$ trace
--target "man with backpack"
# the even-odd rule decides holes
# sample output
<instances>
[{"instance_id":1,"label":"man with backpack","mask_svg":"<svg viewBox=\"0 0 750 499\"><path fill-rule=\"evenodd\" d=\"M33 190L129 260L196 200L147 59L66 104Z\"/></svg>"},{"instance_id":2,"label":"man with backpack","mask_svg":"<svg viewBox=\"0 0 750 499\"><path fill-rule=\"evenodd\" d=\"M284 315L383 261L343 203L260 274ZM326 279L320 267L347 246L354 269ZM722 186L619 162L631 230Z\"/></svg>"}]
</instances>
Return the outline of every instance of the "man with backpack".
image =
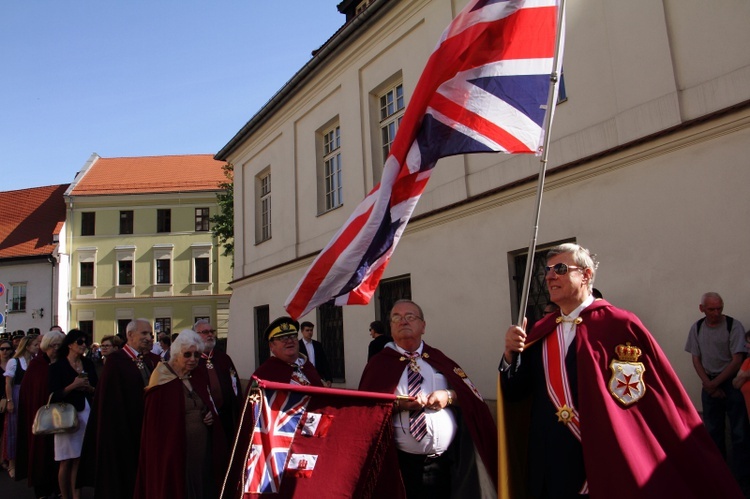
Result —
<instances>
[{"instance_id":1,"label":"man with backpack","mask_svg":"<svg viewBox=\"0 0 750 499\"><path fill-rule=\"evenodd\" d=\"M725 459L727 458L725 420L729 418L731 431L732 449L730 467L747 496L750 485L750 427L742 393L732 386L732 381L744 360L747 350L744 343L744 329L740 321L723 314L724 303L720 295L714 292L706 292L701 299L700 310L705 316L691 326L685 349L692 357L694 367L702 382L701 398L702 402L704 424Z\"/></svg>"}]
</instances>

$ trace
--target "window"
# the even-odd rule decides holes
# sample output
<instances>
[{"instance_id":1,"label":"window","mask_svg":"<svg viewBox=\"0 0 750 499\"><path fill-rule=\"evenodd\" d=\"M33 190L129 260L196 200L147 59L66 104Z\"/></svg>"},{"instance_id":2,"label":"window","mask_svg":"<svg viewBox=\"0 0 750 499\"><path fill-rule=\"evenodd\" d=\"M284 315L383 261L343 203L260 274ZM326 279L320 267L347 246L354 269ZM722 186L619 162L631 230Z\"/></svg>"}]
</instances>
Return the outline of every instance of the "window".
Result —
<instances>
[{"instance_id":1,"label":"window","mask_svg":"<svg viewBox=\"0 0 750 499\"><path fill-rule=\"evenodd\" d=\"M82 247L77 250L78 258L78 268L79 272L78 279L78 286L81 288L90 288L82 290L79 288L77 297L93 297L94 289L96 282L96 269L97 247Z\"/></svg>"},{"instance_id":2,"label":"window","mask_svg":"<svg viewBox=\"0 0 750 499\"><path fill-rule=\"evenodd\" d=\"M342 192L342 187L340 126L336 125L335 127L327 131L323 135L323 192L325 201L324 212L343 205Z\"/></svg>"},{"instance_id":3,"label":"window","mask_svg":"<svg viewBox=\"0 0 750 499\"><path fill-rule=\"evenodd\" d=\"M171 209L157 209L157 232L160 233L167 232L171 232Z\"/></svg>"},{"instance_id":4,"label":"window","mask_svg":"<svg viewBox=\"0 0 750 499\"><path fill-rule=\"evenodd\" d=\"M377 289L377 295L378 299L376 307L377 318L387 325L390 325L390 312L395 302L401 299L412 299L410 275L405 275L386 280L381 281Z\"/></svg>"},{"instance_id":5,"label":"window","mask_svg":"<svg viewBox=\"0 0 750 499\"><path fill-rule=\"evenodd\" d=\"M88 339L89 343L91 343L93 338L94 330L94 320L79 320L79 324L78 329L84 333Z\"/></svg>"},{"instance_id":6,"label":"window","mask_svg":"<svg viewBox=\"0 0 750 499\"><path fill-rule=\"evenodd\" d=\"M256 242L259 243L271 239L271 173L267 170L256 178Z\"/></svg>"},{"instance_id":7,"label":"window","mask_svg":"<svg viewBox=\"0 0 750 499\"><path fill-rule=\"evenodd\" d=\"M91 236L95 235L95 212L82 212L81 225L81 236Z\"/></svg>"},{"instance_id":8,"label":"window","mask_svg":"<svg viewBox=\"0 0 750 499\"><path fill-rule=\"evenodd\" d=\"M196 283L210 283L209 263L210 261L208 257L194 258L194 274Z\"/></svg>"},{"instance_id":9,"label":"window","mask_svg":"<svg viewBox=\"0 0 750 499\"><path fill-rule=\"evenodd\" d=\"M268 344L263 334L270 323L270 318L269 305L263 305L254 308L255 323L256 341L257 346L256 351L256 365L260 365L270 357L270 352Z\"/></svg>"},{"instance_id":10,"label":"window","mask_svg":"<svg viewBox=\"0 0 750 499\"><path fill-rule=\"evenodd\" d=\"M131 209L126 211L120 211L120 234L133 234L134 213Z\"/></svg>"},{"instance_id":11,"label":"window","mask_svg":"<svg viewBox=\"0 0 750 499\"><path fill-rule=\"evenodd\" d=\"M209 231L210 227L209 224L209 208L195 208L195 231Z\"/></svg>"},{"instance_id":12,"label":"window","mask_svg":"<svg viewBox=\"0 0 750 499\"><path fill-rule=\"evenodd\" d=\"M10 283L10 290L8 302L8 312L26 312L27 283Z\"/></svg>"},{"instance_id":13,"label":"window","mask_svg":"<svg viewBox=\"0 0 750 499\"><path fill-rule=\"evenodd\" d=\"M382 164L384 164L390 152L391 146L404 113L405 108L402 83L399 83L390 88L380 96L379 103L380 113L379 113L381 137L382 159Z\"/></svg>"},{"instance_id":14,"label":"window","mask_svg":"<svg viewBox=\"0 0 750 499\"><path fill-rule=\"evenodd\" d=\"M171 286L172 282L171 271L173 256L174 244L157 244L153 246L153 256L154 260L153 269L153 296L172 296L173 291ZM166 316L171 314L158 314L154 313L154 316Z\"/></svg>"},{"instance_id":15,"label":"window","mask_svg":"<svg viewBox=\"0 0 750 499\"><path fill-rule=\"evenodd\" d=\"M163 318L156 318L154 322L154 333L157 338L159 333L165 333L171 335L171 318L167 317Z\"/></svg>"},{"instance_id":16,"label":"window","mask_svg":"<svg viewBox=\"0 0 750 499\"><path fill-rule=\"evenodd\" d=\"M95 270L93 261L80 261L80 281L79 286L84 287L94 287L94 270Z\"/></svg>"},{"instance_id":17,"label":"window","mask_svg":"<svg viewBox=\"0 0 750 499\"><path fill-rule=\"evenodd\" d=\"M171 275L170 271L171 267L171 261L168 259L156 259L156 284L171 284Z\"/></svg>"},{"instance_id":18,"label":"window","mask_svg":"<svg viewBox=\"0 0 750 499\"><path fill-rule=\"evenodd\" d=\"M192 255L192 284L207 284L211 282L211 265L212 247L211 243L195 243L191 245Z\"/></svg>"},{"instance_id":19,"label":"window","mask_svg":"<svg viewBox=\"0 0 750 499\"><path fill-rule=\"evenodd\" d=\"M127 286L133 284L133 264L132 260L122 260L118 262L118 279L117 284L121 286Z\"/></svg>"},{"instance_id":20,"label":"window","mask_svg":"<svg viewBox=\"0 0 750 499\"><path fill-rule=\"evenodd\" d=\"M318 307L318 319L319 329L318 333L320 341L329 360L330 365L334 382L345 382L344 342L343 317L342 307L333 305L329 303Z\"/></svg>"},{"instance_id":21,"label":"window","mask_svg":"<svg viewBox=\"0 0 750 499\"><path fill-rule=\"evenodd\" d=\"M126 338L126 333L127 325L133 320L129 318L125 318L127 319L117 319L117 335L121 336L122 338Z\"/></svg>"}]
</instances>

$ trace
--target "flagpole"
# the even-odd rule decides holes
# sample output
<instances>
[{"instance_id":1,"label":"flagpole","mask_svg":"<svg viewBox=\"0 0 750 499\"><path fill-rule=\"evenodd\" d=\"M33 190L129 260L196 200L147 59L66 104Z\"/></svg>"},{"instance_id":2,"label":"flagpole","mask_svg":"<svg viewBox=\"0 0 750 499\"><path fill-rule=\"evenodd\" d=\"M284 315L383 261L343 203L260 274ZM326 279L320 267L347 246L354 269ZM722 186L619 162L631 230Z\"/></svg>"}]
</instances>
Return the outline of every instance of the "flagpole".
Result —
<instances>
[{"instance_id":1,"label":"flagpole","mask_svg":"<svg viewBox=\"0 0 750 499\"><path fill-rule=\"evenodd\" d=\"M547 113L545 113L544 132L536 198L535 212L531 238L529 246L518 316L517 325L522 328L528 301L531 275L533 266L537 240L541 207L549 150L552 120L558 95L559 75L559 64L565 17L565 0L559 0L559 4L555 46L547 105Z\"/></svg>"}]
</instances>

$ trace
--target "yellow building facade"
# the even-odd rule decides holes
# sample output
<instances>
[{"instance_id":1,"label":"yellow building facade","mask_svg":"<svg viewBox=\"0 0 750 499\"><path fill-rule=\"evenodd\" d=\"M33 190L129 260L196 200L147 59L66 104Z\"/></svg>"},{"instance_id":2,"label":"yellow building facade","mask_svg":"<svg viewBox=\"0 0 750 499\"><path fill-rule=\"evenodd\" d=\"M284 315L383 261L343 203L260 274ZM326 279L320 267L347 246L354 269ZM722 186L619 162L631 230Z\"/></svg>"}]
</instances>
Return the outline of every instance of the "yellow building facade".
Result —
<instances>
[{"instance_id":1,"label":"yellow building facade","mask_svg":"<svg viewBox=\"0 0 750 499\"><path fill-rule=\"evenodd\" d=\"M95 342L108 334L124 333L127 323L136 318L147 318L152 324L155 332L175 333L192 327L197 319L208 319L216 328L220 337L227 337L231 268L231 258L225 256L211 230L210 218L218 213L216 195L221 192L219 184L225 181L221 163L212 159L211 155L170 156L134 158L102 158L95 154L89 160L66 192L67 218L65 246L69 257L68 316L67 329L79 328L91 334Z\"/></svg>"}]
</instances>

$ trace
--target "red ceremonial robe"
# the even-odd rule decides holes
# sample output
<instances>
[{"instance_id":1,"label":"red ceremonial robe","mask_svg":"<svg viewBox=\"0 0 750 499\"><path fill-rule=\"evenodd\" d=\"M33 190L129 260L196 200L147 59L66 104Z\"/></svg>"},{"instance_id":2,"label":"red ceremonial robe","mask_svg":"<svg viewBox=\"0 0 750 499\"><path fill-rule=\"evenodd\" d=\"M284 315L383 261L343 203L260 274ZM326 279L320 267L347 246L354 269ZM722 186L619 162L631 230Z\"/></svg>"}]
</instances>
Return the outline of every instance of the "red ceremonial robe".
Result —
<instances>
[{"instance_id":1,"label":"red ceremonial robe","mask_svg":"<svg viewBox=\"0 0 750 499\"><path fill-rule=\"evenodd\" d=\"M228 441L232 440L239 420L242 399L241 384L233 361L226 353L218 349L214 348L210 358L217 375L222 395L222 406L216 404L220 419ZM201 357L198 366L192 373L192 379L198 380L210 387L206 358Z\"/></svg>"},{"instance_id":2,"label":"red ceremonial robe","mask_svg":"<svg viewBox=\"0 0 750 499\"><path fill-rule=\"evenodd\" d=\"M243 403L243 409L234 442L230 442L230 460L224 493L221 497L232 498L240 496L238 492L238 485L244 469L243 456L239 456L249 447L249 440L254 424L252 411L248 399L252 386L252 382L247 388ZM251 375L263 380L284 383L290 383L295 370L291 365L273 356L268 359ZM323 383L314 366L303 356L306 360L301 369L309 381L311 386L323 387Z\"/></svg>"},{"instance_id":3,"label":"red ceremonial robe","mask_svg":"<svg viewBox=\"0 0 750 499\"><path fill-rule=\"evenodd\" d=\"M96 391L90 418L86 431L77 483L78 486L95 486L95 499L132 499L138 464L144 403L144 381L136 364L122 348L107 357ZM150 352L144 355L144 361L151 371L160 363L160 357ZM157 442L152 442L152 448L156 449Z\"/></svg>"},{"instance_id":4,"label":"red ceremonial robe","mask_svg":"<svg viewBox=\"0 0 750 499\"><path fill-rule=\"evenodd\" d=\"M574 345L576 356L578 404L583 460L591 498L623 499L676 497L697 499L709 497L742 498L739 487L705 429L700 418L663 352L641 321L632 313L616 308L604 300L596 300L579 315L582 321L576 328ZM613 372L610 365L613 360L620 361L614 348L629 343L643 352L639 359L644 368L642 378L646 386L641 398L626 406L615 398L609 387ZM526 348L521 356L521 370L530 346L556 330L556 314L550 314L535 324L526 342ZM505 428L508 434L515 432L516 428ZM533 479L535 471L532 467L528 472ZM533 413L531 431L535 431Z\"/></svg>"},{"instance_id":5,"label":"red ceremonial robe","mask_svg":"<svg viewBox=\"0 0 750 499\"><path fill-rule=\"evenodd\" d=\"M186 474L186 457L185 396L183 383L167 365L162 362L152 375L146 392L138 471L133 499L161 499L170 497L179 498L188 497L185 490ZM202 499L217 498L225 467L221 461L221 457L226 455L224 433L217 413L210 398L208 385L198 382L191 378L191 387L213 414L213 423L209 428L211 448L205 451L212 453L212 475L204 478L210 482L211 495ZM149 445L154 442L162 442L158 452L153 452Z\"/></svg>"},{"instance_id":6,"label":"red ceremonial robe","mask_svg":"<svg viewBox=\"0 0 750 499\"><path fill-rule=\"evenodd\" d=\"M47 496L59 490L57 478L58 466L54 459L54 440L52 436L36 436L32 434L33 420L38 409L47 403L50 394L48 375L50 360L45 353L41 352L30 361L20 388L18 414L18 422L16 472L16 481L27 479L28 487L33 487L37 496Z\"/></svg>"},{"instance_id":7,"label":"red ceremonial robe","mask_svg":"<svg viewBox=\"0 0 750 499\"><path fill-rule=\"evenodd\" d=\"M495 486L497 482L497 428L487 405L460 366L437 349L423 343L423 360L444 376L450 388L456 392L456 404L459 409L458 421L466 427L476 451L480 456L485 469ZM367 361L358 389L384 393L394 393L408 360L393 348L387 347Z\"/></svg>"}]
</instances>

